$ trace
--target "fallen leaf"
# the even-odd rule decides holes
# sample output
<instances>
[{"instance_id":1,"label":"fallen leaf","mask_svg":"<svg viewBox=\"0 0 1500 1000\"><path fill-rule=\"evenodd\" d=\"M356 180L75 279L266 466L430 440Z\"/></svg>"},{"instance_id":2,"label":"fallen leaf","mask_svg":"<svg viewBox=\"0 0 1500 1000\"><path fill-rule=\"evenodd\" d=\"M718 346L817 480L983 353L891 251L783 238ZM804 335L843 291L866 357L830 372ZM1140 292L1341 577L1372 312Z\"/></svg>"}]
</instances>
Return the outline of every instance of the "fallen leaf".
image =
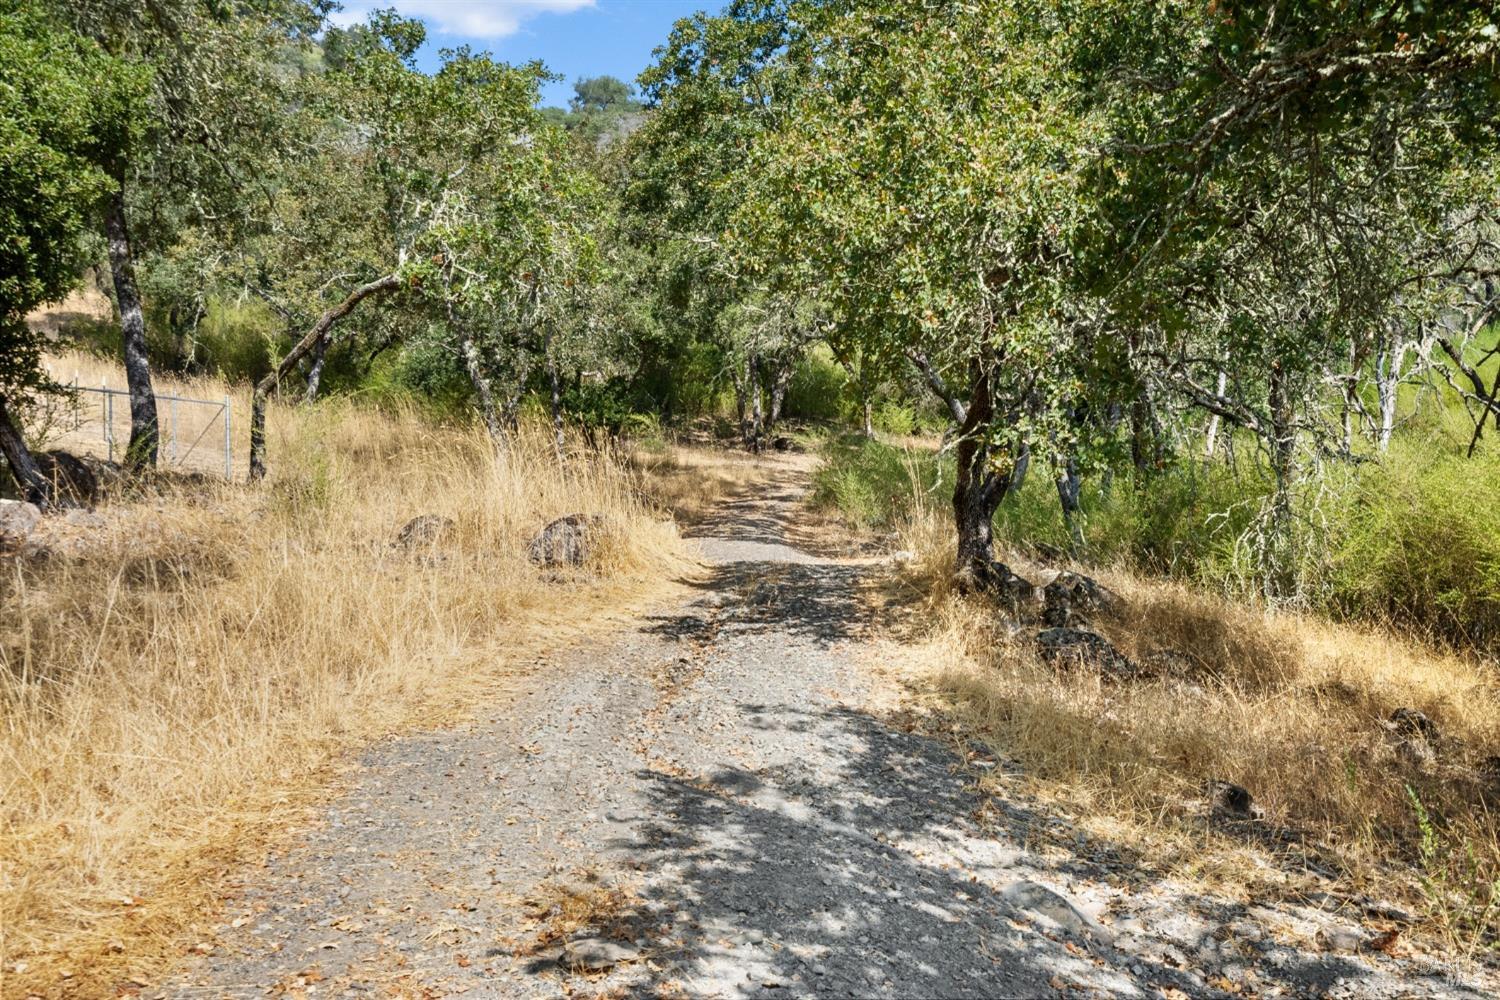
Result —
<instances>
[{"instance_id":1,"label":"fallen leaf","mask_svg":"<svg viewBox=\"0 0 1500 1000\"><path fill-rule=\"evenodd\" d=\"M1391 956L1395 955L1398 941L1400 936L1400 930L1392 929L1376 936L1369 943L1369 948Z\"/></svg>"}]
</instances>

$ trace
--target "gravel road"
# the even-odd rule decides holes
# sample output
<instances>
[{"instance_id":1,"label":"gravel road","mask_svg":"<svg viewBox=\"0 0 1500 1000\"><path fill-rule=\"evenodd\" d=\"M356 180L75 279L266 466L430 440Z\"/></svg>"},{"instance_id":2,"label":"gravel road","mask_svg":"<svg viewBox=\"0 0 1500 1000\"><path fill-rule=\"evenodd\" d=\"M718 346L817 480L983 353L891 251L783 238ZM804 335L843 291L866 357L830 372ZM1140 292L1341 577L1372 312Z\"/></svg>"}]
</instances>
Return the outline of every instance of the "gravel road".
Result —
<instances>
[{"instance_id":1,"label":"gravel road","mask_svg":"<svg viewBox=\"0 0 1500 1000\"><path fill-rule=\"evenodd\" d=\"M221 918L211 952L190 962L158 992L164 997L371 996L888 997L1493 996L1490 974L1369 952L1364 915L1311 906L1250 906L1129 873L1120 851L1077 834L1024 800L980 802L971 782L977 770L1011 766L912 732L872 663L886 641L859 590L880 568L876 561L817 557L788 543L806 477L792 465L776 487L731 503L694 531L708 569L687 600L649 615L638 627L536 665L513 700L480 723L385 742L364 755L348 789L291 850L250 873Z\"/></svg>"}]
</instances>

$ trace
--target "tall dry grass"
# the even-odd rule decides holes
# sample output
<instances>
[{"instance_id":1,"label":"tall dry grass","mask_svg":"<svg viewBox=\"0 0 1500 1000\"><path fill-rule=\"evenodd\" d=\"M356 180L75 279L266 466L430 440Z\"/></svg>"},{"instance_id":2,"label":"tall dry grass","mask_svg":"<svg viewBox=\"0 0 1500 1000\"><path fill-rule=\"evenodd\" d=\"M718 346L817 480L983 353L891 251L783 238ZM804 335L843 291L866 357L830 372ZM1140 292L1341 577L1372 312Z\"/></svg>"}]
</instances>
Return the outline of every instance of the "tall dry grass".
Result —
<instances>
[{"instance_id":1,"label":"tall dry grass","mask_svg":"<svg viewBox=\"0 0 1500 1000\"><path fill-rule=\"evenodd\" d=\"M1033 790L1074 810L1106 835L1125 840L1164 871L1197 877L1250 894L1309 887L1293 875L1305 859L1333 871L1341 888L1403 902L1445 946L1467 953L1494 946L1500 931L1500 727L1500 684L1494 664L1438 651L1378 629L1335 624L1311 615L1278 612L1122 571L1086 569L1123 597L1123 611L1092 626L1138 662L1164 659L1173 668L1146 679L1114 682L1086 669L1057 669L1037 656L1033 628L1019 628L993 605L952 594L952 522L945 512L918 496L903 527L904 545L914 552L903 583L927 601L926 630L911 661L965 727L1020 763ZM1205 821L1204 789L1212 779L1245 785L1268 812L1265 822L1246 830ZM1440 733L1432 759L1413 753L1388 722L1399 707L1424 712ZM1016 569L1038 578L1038 568L1015 560Z\"/></svg>"},{"instance_id":2,"label":"tall dry grass","mask_svg":"<svg viewBox=\"0 0 1500 1000\"><path fill-rule=\"evenodd\" d=\"M652 447L636 447L628 454L628 463L640 478L644 492L684 523L701 521L729 497L743 492L771 475L774 467L767 457L709 442L675 441L654 443Z\"/></svg>"},{"instance_id":3,"label":"tall dry grass","mask_svg":"<svg viewBox=\"0 0 1500 1000\"><path fill-rule=\"evenodd\" d=\"M436 426L410 409L376 410L334 400L311 409L274 407L270 423L271 478L261 486L158 483L153 492L101 506L102 526L48 528L61 539L51 557L0 563L0 991L6 995L110 995L131 971L149 970L181 952L185 927L213 901L214 878L298 812L344 750L408 725L434 722L483 693L493 702L517 659L546 649L665 585L681 559L675 529L641 498L629 473L609 460L578 458L560 467L544 430L526 431L500 452L473 426ZM603 513L609 527L594 559L575 573L545 572L527 562L526 541L549 518L575 511ZM406 520L429 512L454 519L451 538L409 550L391 544Z\"/></svg>"}]
</instances>

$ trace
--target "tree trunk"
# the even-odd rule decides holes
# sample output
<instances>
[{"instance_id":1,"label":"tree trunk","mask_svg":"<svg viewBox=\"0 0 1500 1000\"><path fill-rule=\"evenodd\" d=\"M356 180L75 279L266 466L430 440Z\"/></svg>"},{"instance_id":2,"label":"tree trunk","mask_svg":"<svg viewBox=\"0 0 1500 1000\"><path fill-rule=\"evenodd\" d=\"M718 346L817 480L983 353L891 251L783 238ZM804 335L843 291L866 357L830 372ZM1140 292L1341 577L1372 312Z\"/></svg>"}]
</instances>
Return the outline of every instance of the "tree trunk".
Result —
<instances>
[{"instance_id":1,"label":"tree trunk","mask_svg":"<svg viewBox=\"0 0 1500 1000\"><path fill-rule=\"evenodd\" d=\"M1271 424L1270 448L1275 485L1272 500L1270 538L1261 553L1265 595L1272 598L1290 594L1294 583L1292 576L1292 491L1295 474L1295 429L1293 425L1294 408L1288 372L1279 361L1273 361L1268 382L1268 408Z\"/></svg>"},{"instance_id":2,"label":"tree trunk","mask_svg":"<svg viewBox=\"0 0 1500 1000\"><path fill-rule=\"evenodd\" d=\"M265 411L269 394L279 383L314 346L318 341L327 336L336 323L348 315L363 299L384 294L400 287L400 277L393 273L356 288L337 306L324 312L312 329L298 342L275 369L256 384L252 397L250 432L249 476L253 482L265 476Z\"/></svg>"},{"instance_id":3,"label":"tree trunk","mask_svg":"<svg viewBox=\"0 0 1500 1000\"><path fill-rule=\"evenodd\" d=\"M1062 464L1055 481L1064 521L1068 531L1072 547L1075 552L1082 550L1084 542L1081 522L1079 518L1080 510L1081 481L1077 459L1070 455Z\"/></svg>"},{"instance_id":4,"label":"tree trunk","mask_svg":"<svg viewBox=\"0 0 1500 1000\"><path fill-rule=\"evenodd\" d=\"M753 354L747 354L744 361L744 381L749 413L742 412L742 435L745 446L752 451L758 451L763 431L763 413L757 361Z\"/></svg>"},{"instance_id":5,"label":"tree trunk","mask_svg":"<svg viewBox=\"0 0 1500 1000\"><path fill-rule=\"evenodd\" d=\"M109 199L105 218L108 252L121 325L125 371L130 394L131 434L126 454L126 463L136 471L153 467L157 458L159 439L158 417L147 351L143 310L134 272L131 246L126 221L122 184Z\"/></svg>"},{"instance_id":6,"label":"tree trunk","mask_svg":"<svg viewBox=\"0 0 1500 1000\"><path fill-rule=\"evenodd\" d=\"M1214 452L1221 419L1217 413L1210 415L1205 442L1205 458L1212 459ZM1218 373L1216 392L1218 396L1222 397L1227 387L1227 373L1222 370Z\"/></svg>"},{"instance_id":7,"label":"tree trunk","mask_svg":"<svg viewBox=\"0 0 1500 1000\"><path fill-rule=\"evenodd\" d=\"M491 439L498 443L504 439L504 431L501 416L496 407L492 381L484 371L480 351L470 332L464 328L458 328L458 333L460 349L467 373L478 397L480 411Z\"/></svg>"},{"instance_id":8,"label":"tree trunk","mask_svg":"<svg viewBox=\"0 0 1500 1000\"><path fill-rule=\"evenodd\" d=\"M861 386L862 408L862 434L867 439L874 439L873 418L873 401L869 392Z\"/></svg>"},{"instance_id":9,"label":"tree trunk","mask_svg":"<svg viewBox=\"0 0 1500 1000\"><path fill-rule=\"evenodd\" d=\"M991 450L986 441L988 426L994 414L989 375L979 370L976 364L970 400L965 408L966 418L961 426L955 451L957 464L953 503L957 534L955 581L960 592L977 592L998 581L993 553L993 517L1017 475L1025 472L1015 467L1006 475L991 468Z\"/></svg>"},{"instance_id":10,"label":"tree trunk","mask_svg":"<svg viewBox=\"0 0 1500 1000\"><path fill-rule=\"evenodd\" d=\"M792 361L787 361L777 367L773 375L770 392L770 401L768 417L766 423L767 432L774 428L781 418L786 395L796 364Z\"/></svg>"},{"instance_id":11,"label":"tree trunk","mask_svg":"<svg viewBox=\"0 0 1500 1000\"><path fill-rule=\"evenodd\" d=\"M41 472L25 443L23 435L10 416L4 396L0 396L0 454L3 454L24 499L44 510L54 509L57 498L52 483Z\"/></svg>"},{"instance_id":12,"label":"tree trunk","mask_svg":"<svg viewBox=\"0 0 1500 1000\"><path fill-rule=\"evenodd\" d=\"M308 372L304 400L306 404L316 403L329 344L328 337L324 336L315 344L311 352L311 365Z\"/></svg>"},{"instance_id":13,"label":"tree trunk","mask_svg":"<svg viewBox=\"0 0 1500 1000\"><path fill-rule=\"evenodd\" d=\"M1401 368L1409 346L1394 340L1383 345L1376 359L1376 387L1379 409L1379 424L1377 432L1377 447L1382 454L1388 450L1394 427L1398 398L1398 391L1401 375Z\"/></svg>"}]
</instances>

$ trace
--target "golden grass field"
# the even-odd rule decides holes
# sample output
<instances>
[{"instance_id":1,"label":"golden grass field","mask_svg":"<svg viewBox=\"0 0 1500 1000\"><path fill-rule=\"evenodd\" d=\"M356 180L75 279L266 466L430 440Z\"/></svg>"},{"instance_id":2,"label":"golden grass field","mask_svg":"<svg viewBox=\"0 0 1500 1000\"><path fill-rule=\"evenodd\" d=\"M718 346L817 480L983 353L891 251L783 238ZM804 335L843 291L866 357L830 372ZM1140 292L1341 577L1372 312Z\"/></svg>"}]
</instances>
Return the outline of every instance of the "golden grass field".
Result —
<instances>
[{"instance_id":1,"label":"golden grass field","mask_svg":"<svg viewBox=\"0 0 1500 1000\"><path fill-rule=\"evenodd\" d=\"M951 517L921 497L901 543L915 554L898 586L921 603L918 646L909 658L922 688L948 704L962 726L1022 765L1032 789L1091 822L1099 834L1129 843L1161 870L1196 877L1249 896L1265 891L1298 891L1306 882L1288 875L1305 855L1338 871L1343 888L1413 906L1425 930L1457 955L1492 946L1500 929L1500 777L1492 773L1500 746L1500 680L1492 663L1442 652L1388 631L1241 604L1128 572L1084 568L1124 598L1123 614L1097 623L1099 631L1133 659L1171 648L1192 665L1185 675L1113 683L1088 670L1059 670L1039 660L1029 630L1013 633L993 605L952 594ZM1267 824L1302 844L1291 851L1239 839L1204 823L1197 801L1210 778L1247 786L1267 811ZM1424 711L1442 734L1435 762L1411 760L1385 723L1398 707ZM1016 558L1018 572L1036 570Z\"/></svg>"},{"instance_id":2,"label":"golden grass field","mask_svg":"<svg viewBox=\"0 0 1500 1000\"><path fill-rule=\"evenodd\" d=\"M272 406L268 480L257 487L168 477L99 506L100 523L82 529L52 518L53 557L7 560L0 583L0 782L0 993L105 996L132 975L147 975L192 945L193 922L213 906L224 870L251 858L331 786L340 756L385 734L439 722L484 695L501 700L513 665L620 619L669 588L688 566L670 518L642 492L643 477L613 460L580 455L559 466L546 431L526 429L502 451L472 425L442 425L411 411L329 400L311 408ZM528 563L525 547L532 534L551 518L576 511L606 514L609 534L590 564L575 573L547 574ZM430 512L454 519L454 537L433 547L406 551L391 543L406 520ZM178 388L223 397L224 386L200 383ZM98 362L65 357L66 370Z\"/></svg>"}]
</instances>

